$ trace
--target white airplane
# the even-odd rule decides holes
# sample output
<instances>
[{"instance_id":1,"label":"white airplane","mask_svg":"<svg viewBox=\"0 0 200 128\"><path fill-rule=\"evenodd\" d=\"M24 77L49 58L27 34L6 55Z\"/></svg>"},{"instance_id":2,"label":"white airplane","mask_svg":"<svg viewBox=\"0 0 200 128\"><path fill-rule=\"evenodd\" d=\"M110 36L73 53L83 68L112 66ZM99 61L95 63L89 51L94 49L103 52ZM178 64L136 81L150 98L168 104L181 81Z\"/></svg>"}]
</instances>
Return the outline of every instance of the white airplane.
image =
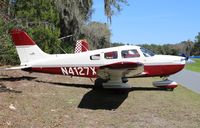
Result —
<instances>
[{"instance_id":1,"label":"white airplane","mask_svg":"<svg viewBox=\"0 0 200 128\"><path fill-rule=\"evenodd\" d=\"M154 77L158 76L166 78L170 75L178 72L184 68L186 62L184 57L175 56L167 55L156 55L152 52L148 50L138 46L122 46L102 49L94 50L89 51L87 42L83 40L78 40L76 46L74 54L48 54L43 52L36 44L27 34L27 33L19 29L14 29L10 31L12 39L16 47L21 63L22 64L18 67L7 68L10 69L19 69L30 72L37 72L44 73L57 74L69 76L85 77L92 78L96 78L96 85L100 85L104 88L131 88L127 83L129 78L142 77ZM172 90L177 87L177 83L173 81L167 79L163 79L163 81L159 81L153 82L154 86L162 88L170 89Z\"/></svg>"}]
</instances>

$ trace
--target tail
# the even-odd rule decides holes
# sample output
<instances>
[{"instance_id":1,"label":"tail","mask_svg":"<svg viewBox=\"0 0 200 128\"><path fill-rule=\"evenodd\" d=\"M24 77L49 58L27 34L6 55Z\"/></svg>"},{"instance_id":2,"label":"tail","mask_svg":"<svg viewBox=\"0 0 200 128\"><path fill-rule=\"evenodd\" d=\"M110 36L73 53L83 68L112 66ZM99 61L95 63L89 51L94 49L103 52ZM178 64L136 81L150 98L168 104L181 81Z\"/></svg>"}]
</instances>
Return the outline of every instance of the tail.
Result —
<instances>
[{"instance_id":1,"label":"tail","mask_svg":"<svg viewBox=\"0 0 200 128\"><path fill-rule=\"evenodd\" d=\"M17 29L14 29L10 31L11 36L14 43L16 47L17 51L18 54L21 62L21 65L26 65L31 62L34 61L43 59L48 56L50 55L45 53L36 45L36 44L28 35L27 33L21 30Z\"/></svg>"},{"instance_id":2,"label":"tail","mask_svg":"<svg viewBox=\"0 0 200 128\"><path fill-rule=\"evenodd\" d=\"M85 52L89 50L89 45L87 41L88 40L77 40L75 50L74 52L76 53Z\"/></svg>"}]
</instances>

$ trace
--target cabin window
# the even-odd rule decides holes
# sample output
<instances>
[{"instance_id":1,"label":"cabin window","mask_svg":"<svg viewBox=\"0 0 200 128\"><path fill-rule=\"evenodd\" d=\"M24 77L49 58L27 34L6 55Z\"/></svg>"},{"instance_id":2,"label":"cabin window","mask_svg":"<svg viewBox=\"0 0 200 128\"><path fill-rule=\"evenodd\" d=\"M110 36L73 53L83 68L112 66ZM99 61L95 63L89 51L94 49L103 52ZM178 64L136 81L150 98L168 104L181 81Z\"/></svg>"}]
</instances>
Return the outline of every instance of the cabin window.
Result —
<instances>
[{"instance_id":1,"label":"cabin window","mask_svg":"<svg viewBox=\"0 0 200 128\"><path fill-rule=\"evenodd\" d=\"M117 59L118 58L118 54L117 51L111 51L113 52L108 52L104 53L104 57L107 59Z\"/></svg>"},{"instance_id":2,"label":"cabin window","mask_svg":"<svg viewBox=\"0 0 200 128\"><path fill-rule=\"evenodd\" d=\"M94 54L96 55L91 55L90 58L90 60L100 60L100 54Z\"/></svg>"},{"instance_id":3,"label":"cabin window","mask_svg":"<svg viewBox=\"0 0 200 128\"><path fill-rule=\"evenodd\" d=\"M133 49L129 50L125 50L121 51L122 58L131 58L140 57L140 55L136 49Z\"/></svg>"}]
</instances>

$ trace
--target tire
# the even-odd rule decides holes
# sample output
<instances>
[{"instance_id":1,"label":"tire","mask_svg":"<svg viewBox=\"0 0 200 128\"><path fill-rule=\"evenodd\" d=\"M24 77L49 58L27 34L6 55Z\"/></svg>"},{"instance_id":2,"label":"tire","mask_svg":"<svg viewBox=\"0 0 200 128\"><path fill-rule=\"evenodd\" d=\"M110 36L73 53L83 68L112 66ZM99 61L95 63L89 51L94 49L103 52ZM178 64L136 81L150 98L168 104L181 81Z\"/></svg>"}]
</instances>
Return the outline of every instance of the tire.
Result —
<instances>
[{"instance_id":1,"label":"tire","mask_svg":"<svg viewBox=\"0 0 200 128\"><path fill-rule=\"evenodd\" d=\"M122 77L122 81L123 83L127 83L128 82L128 78Z\"/></svg>"},{"instance_id":2,"label":"tire","mask_svg":"<svg viewBox=\"0 0 200 128\"><path fill-rule=\"evenodd\" d=\"M102 89L103 87L103 83L106 81L101 78L98 78L95 80L94 89Z\"/></svg>"}]
</instances>

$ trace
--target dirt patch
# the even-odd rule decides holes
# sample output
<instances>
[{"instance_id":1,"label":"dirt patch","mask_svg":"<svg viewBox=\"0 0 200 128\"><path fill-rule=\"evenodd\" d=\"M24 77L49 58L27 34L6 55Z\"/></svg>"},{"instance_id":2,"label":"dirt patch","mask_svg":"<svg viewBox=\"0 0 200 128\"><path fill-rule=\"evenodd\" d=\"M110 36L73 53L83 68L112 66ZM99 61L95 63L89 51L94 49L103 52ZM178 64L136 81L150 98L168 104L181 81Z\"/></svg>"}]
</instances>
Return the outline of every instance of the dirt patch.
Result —
<instances>
[{"instance_id":1,"label":"dirt patch","mask_svg":"<svg viewBox=\"0 0 200 128\"><path fill-rule=\"evenodd\" d=\"M191 127L196 128L200 128L200 95L194 93L180 86L173 91L166 91L157 89L152 86L152 82L160 78L147 78L131 79L129 82L134 88L126 92L115 91L111 90L93 90L93 82L89 79L73 77L75 78L63 76L42 74L34 73L30 74L22 71L0 71L0 127L64 127L107 127L111 128L120 127L127 127L136 128L145 127L149 128L172 127L181 127L186 128Z\"/></svg>"}]
</instances>

